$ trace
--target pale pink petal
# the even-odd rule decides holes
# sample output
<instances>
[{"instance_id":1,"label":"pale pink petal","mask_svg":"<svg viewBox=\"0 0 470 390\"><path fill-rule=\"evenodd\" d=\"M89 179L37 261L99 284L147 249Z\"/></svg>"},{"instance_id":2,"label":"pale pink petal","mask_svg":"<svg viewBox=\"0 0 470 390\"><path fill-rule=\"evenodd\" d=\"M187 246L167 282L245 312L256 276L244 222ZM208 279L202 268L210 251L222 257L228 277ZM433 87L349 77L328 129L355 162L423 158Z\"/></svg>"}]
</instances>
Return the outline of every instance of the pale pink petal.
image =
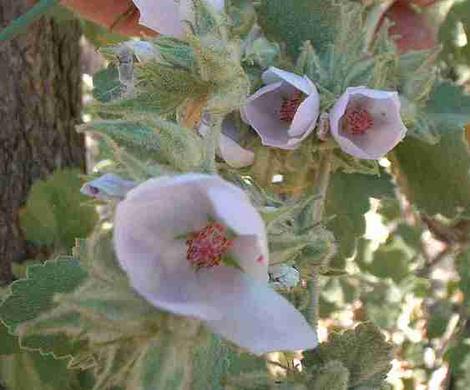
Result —
<instances>
[{"instance_id":1,"label":"pale pink petal","mask_svg":"<svg viewBox=\"0 0 470 390\"><path fill-rule=\"evenodd\" d=\"M263 145L289 150L296 149L299 145L314 129L319 115L320 101L318 92L314 84L307 78L271 66L263 75L263 80L267 85L248 98L245 106L241 111L242 119L254 129L260 137ZM279 112L286 98L293 95L296 91L300 91L307 96L298 108L291 123L281 120Z\"/></svg>"},{"instance_id":2,"label":"pale pink petal","mask_svg":"<svg viewBox=\"0 0 470 390\"><path fill-rule=\"evenodd\" d=\"M264 222L259 214L253 206L245 193L238 187L225 183L225 185L212 185L206 190L211 200L213 209L213 214L217 220L223 223L233 231L238 236L235 240L232 252L246 273L257 279L268 280L267 268L269 263L267 237Z\"/></svg>"},{"instance_id":3,"label":"pale pink petal","mask_svg":"<svg viewBox=\"0 0 470 390\"><path fill-rule=\"evenodd\" d=\"M289 140L288 129L289 131L289 124L279 120L277 111L282 104L283 92L288 93L294 91L293 87L287 86L281 82L264 86L248 99L243 111L242 117L259 135L263 144L267 146L281 147L287 144Z\"/></svg>"},{"instance_id":4,"label":"pale pink petal","mask_svg":"<svg viewBox=\"0 0 470 390\"><path fill-rule=\"evenodd\" d=\"M118 204L115 221L114 240L117 257L122 267L128 274L132 287L157 308L203 320L213 330L227 339L256 354L280 350L289 351L314 348L317 344L316 334L300 313L285 299L266 286L268 262L266 236L263 221L242 190L218 177L200 174L189 174L176 177L149 180L130 192L124 201ZM222 265L195 270L186 259L187 253L186 237L189 232L199 230L212 220L220 222L236 234L230 253L244 272L235 267Z\"/></svg>"},{"instance_id":5,"label":"pale pink petal","mask_svg":"<svg viewBox=\"0 0 470 390\"><path fill-rule=\"evenodd\" d=\"M207 321L206 324L216 333L257 355L275 351L291 351L312 349L319 345L314 331L308 324L304 317L284 298L265 285L234 269L221 268L214 271L214 275L205 275L212 291L218 291L207 297L213 307L218 309L222 315L220 319Z\"/></svg>"},{"instance_id":6,"label":"pale pink petal","mask_svg":"<svg viewBox=\"0 0 470 390\"><path fill-rule=\"evenodd\" d=\"M195 316L202 319L218 317L207 304L205 294L200 289L199 276L207 270L195 271L186 259L186 237L189 233L198 231L214 219L224 224L240 236L248 235L254 238L248 241L240 237L236 238L234 247L240 249L240 254L231 251L237 261L244 253L250 257L240 259L240 266L255 277L267 279L268 254L264 224L261 218L242 190L216 176L200 174L187 174L174 177L167 177L149 180L130 192L125 200L118 205L115 218L114 240L117 257L122 267L128 274L132 285L136 291L158 307L179 314ZM257 253L265 258L265 263L257 262Z\"/></svg>"},{"instance_id":7,"label":"pale pink petal","mask_svg":"<svg viewBox=\"0 0 470 390\"><path fill-rule=\"evenodd\" d=\"M140 12L140 18L139 23L161 34L182 38L184 35L184 29L180 14L180 7L179 2L172 0L132 0Z\"/></svg>"},{"instance_id":8,"label":"pale pink petal","mask_svg":"<svg viewBox=\"0 0 470 390\"><path fill-rule=\"evenodd\" d=\"M263 73L262 78L264 83L268 85L282 81L286 82L294 87L298 90L302 91L304 94L309 95L313 92L314 84L305 76L303 77L293 73L274 67L271 67Z\"/></svg>"},{"instance_id":9,"label":"pale pink petal","mask_svg":"<svg viewBox=\"0 0 470 390\"><path fill-rule=\"evenodd\" d=\"M218 314L210 307L202 296L198 295L199 284L194 271L185 259L186 247L184 240L178 240L173 237L163 235L158 232L153 233L142 227L149 222L146 216L154 205L144 203L140 209L126 205L121 205L116 216L114 236L115 247L119 262L128 275L133 288L155 306L176 314L193 316L198 313L199 318L217 318ZM142 219L142 224L128 223L133 217Z\"/></svg>"},{"instance_id":10,"label":"pale pink petal","mask_svg":"<svg viewBox=\"0 0 470 390\"><path fill-rule=\"evenodd\" d=\"M299 107L294 117L289 130L289 135L292 137L301 137L300 141L307 137L313 130L319 116L320 106L320 98L315 86L313 86L314 92L305 99Z\"/></svg>"},{"instance_id":11,"label":"pale pink petal","mask_svg":"<svg viewBox=\"0 0 470 390\"><path fill-rule=\"evenodd\" d=\"M229 136L224 133L227 132L232 132L234 125L229 119L223 120L222 129L222 133L220 136L217 151L217 155L225 161L229 166L236 168L241 168L249 166L253 164L256 155L251 151L243 148ZM198 129L199 134L206 136L209 132L209 127L206 121L203 121Z\"/></svg>"},{"instance_id":12,"label":"pale pink petal","mask_svg":"<svg viewBox=\"0 0 470 390\"><path fill-rule=\"evenodd\" d=\"M222 133L219 142L219 153L221 158L234 168L241 168L249 166L253 164L255 158L255 154L253 152L243 148L237 143L229 137L228 137L223 134Z\"/></svg>"},{"instance_id":13,"label":"pale pink petal","mask_svg":"<svg viewBox=\"0 0 470 390\"><path fill-rule=\"evenodd\" d=\"M362 159L379 159L396 146L403 138L406 134L406 129L400 116L400 104L397 92L374 90L364 87L350 87L346 91L338 100L329 113L330 117L330 127L331 133L343 151L349 154ZM374 121L374 126L368 130L366 134L358 136L344 133L341 129L341 119L345 113L350 103L357 98L361 99L363 105L371 115Z\"/></svg>"},{"instance_id":14,"label":"pale pink petal","mask_svg":"<svg viewBox=\"0 0 470 390\"><path fill-rule=\"evenodd\" d=\"M267 248L263 245L263 241L257 236L254 235L250 236L240 236L235 238L230 254L231 254L246 274L253 278L267 283L269 277L267 272L269 263Z\"/></svg>"}]
</instances>

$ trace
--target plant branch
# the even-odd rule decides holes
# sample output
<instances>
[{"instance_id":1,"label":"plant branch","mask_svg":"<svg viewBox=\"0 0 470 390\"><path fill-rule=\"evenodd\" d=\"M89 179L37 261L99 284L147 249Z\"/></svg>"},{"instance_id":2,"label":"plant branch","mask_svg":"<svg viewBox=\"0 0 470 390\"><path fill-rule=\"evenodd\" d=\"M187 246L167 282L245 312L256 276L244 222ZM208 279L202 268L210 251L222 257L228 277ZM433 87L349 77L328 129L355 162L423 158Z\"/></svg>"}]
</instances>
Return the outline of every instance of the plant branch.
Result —
<instances>
[{"instance_id":1,"label":"plant branch","mask_svg":"<svg viewBox=\"0 0 470 390\"><path fill-rule=\"evenodd\" d=\"M323 217L325 199L330 180L333 153L332 150L327 150L322 153L319 165L314 182L314 195L312 214L312 223L316 224L320 223ZM307 318L312 326L316 327L319 315L319 276L318 269L314 269L308 285L309 290L310 300L307 312Z\"/></svg>"},{"instance_id":2,"label":"plant branch","mask_svg":"<svg viewBox=\"0 0 470 390\"><path fill-rule=\"evenodd\" d=\"M222 120L219 116L212 115L210 119L209 128L209 132L205 135L204 140L204 157L202 169L204 172L213 174L217 172L216 163L216 152L218 141L221 134Z\"/></svg>"}]
</instances>

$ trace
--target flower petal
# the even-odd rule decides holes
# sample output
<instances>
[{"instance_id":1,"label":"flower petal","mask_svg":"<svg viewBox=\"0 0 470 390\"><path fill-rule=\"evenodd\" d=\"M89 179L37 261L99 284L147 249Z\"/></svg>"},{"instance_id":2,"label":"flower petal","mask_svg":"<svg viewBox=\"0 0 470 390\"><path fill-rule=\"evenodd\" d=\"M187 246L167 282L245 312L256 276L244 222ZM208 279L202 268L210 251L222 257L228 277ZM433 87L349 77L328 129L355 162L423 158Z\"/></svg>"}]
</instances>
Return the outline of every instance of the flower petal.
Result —
<instances>
[{"instance_id":1,"label":"flower petal","mask_svg":"<svg viewBox=\"0 0 470 390\"><path fill-rule=\"evenodd\" d=\"M249 166L253 164L256 155L251 151L243 148L235 141L224 133L231 133L235 130L236 131L234 124L228 119L224 119L222 126L222 133L219 140L217 154L229 165L235 168L241 168ZM209 133L209 128L206 122L202 121L198 131L203 137Z\"/></svg>"},{"instance_id":2,"label":"flower petal","mask_svg":"<svg viewBox=\"0 0 470 390\"><path fill-rule=\"evenodd\" d=\"M288 132L291 137L301 137L300 141L307 137L313 130L318 119L320 112L320 98L315 86L313 84L314 92L305 99L299 107L294 117L290 128Z\"/></svg>"},{"instance_id":3,"label":"flower petal","mask_svg":"<svg viewBox=\"0 0 470 390\"><path fill-rule=\"evenodd\" d=\"M181 23L179 2L172 0L132 0L140 12L140 18L139 23L159 33L176 37L184 37L184 31L183 24Z\"/></svg>"},{"instance_id":4,"label":"flower petal","mask_svg":"<svg viewBox=\"0 0 470 390\"><path fill-rule=\"evenodd\" d=\"M253 164L255 158L255 154L253 152L243 148L237 143L230 138L222 134L219 141L219 153L221 158L234 168L241 168L249 166Z\"/></svg>"},{"instance_id":5,"label":"flower petal","mask_svg":"<svg viewBox=\"0 0 470 390\"><path fill-rule=\"evenodd\" d=\"M275 351L291 351L315 348L318 344L316 335L303 316L287 300L264 284L255 280L235 269L219 268L210 277L206 276L211 289L216 293L211 294L208 298L213 308L217 308L222 317L220 319L206 321L207 325L216 333L257 355Z\"/></svg>"},{"instance_id":6,"label":"flower petal","mask_svg":"<svg viewBox=\"0 0 470 390\"><path fill-rule=\"evenodd\" d=\"M199 278L206 270L195 271L186 259L185 235L202 229L210 220L214 219L224 224L240 236L248 236L252 238L236 237L232 253L244 270L255 278L267 280L268 252L266 234L263 221L242 190L216 176L201 174L186 174L175 177L167 177L148 180L129 193L124 201L120 202L117 208L115 219L114 240L117 257L122 267L128 274L134 289L156 306L177 314L188 315L203 319L208 318L217 318L218 314L207 304L205 291L200 285ZM258 256L264 256L265 263L257 262Z\"/></svg>"},{"instance_id":7,"label":"flower petal","mask_svg":"<svg viewBox=\"0 0 470 390\"><path fill-rule=\"evenodd\" d=\"M330 127L331 133L343 151L358 158L365 159L379 159L396 146L403 138L406 134L407 130L400 116L400 103L397 92L375 90L364 87L349 87L345 92L338 100L330 112ZM365 134L358 136L343 133L341 126L341 120L345 113L348 106L355 98L360 98L364 106L371 115L375 125Z\"/></svg>"},{"instance_id":8,"label":"flower petal","mask_svg":"<svg viewBox=\"0 0 470 390\"><path fill-rule=\"evenodd\" d=\"M307 95L310 95L313 91L314 86L308 77L304 76L304 77L298 75L275 67L271 67L263 73L262 78L264 83L268 85L274 83L281 81L286 82L302 92Z\"/></svg>"},{"instance_id":9,"label":"flower petal","mask_svg":"<svg viewBox=\"0 0 470 390\"><path fill-rule=\"evenodd\" d=\"M277 111L282 104L282 91L288 89L292 91L295 89L282 82L270 84L260 89L256 93L249 97L246 104L242 110L242 117L246 123L250 125L258 134L262 141L263 145L270 146L281 147L288 144L289 139L288 132L289 124L279 120Z\"/></svg>"}]
</instances>

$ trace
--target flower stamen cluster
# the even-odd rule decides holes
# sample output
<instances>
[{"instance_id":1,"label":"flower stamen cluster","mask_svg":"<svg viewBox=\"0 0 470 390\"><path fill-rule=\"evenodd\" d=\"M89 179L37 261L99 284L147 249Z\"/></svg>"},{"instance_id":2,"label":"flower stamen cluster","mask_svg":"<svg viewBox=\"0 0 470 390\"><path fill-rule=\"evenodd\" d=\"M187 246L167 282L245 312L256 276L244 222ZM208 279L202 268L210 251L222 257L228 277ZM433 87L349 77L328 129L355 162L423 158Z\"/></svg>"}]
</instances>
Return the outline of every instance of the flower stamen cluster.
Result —
<instances>
[{"instance_id":1,"label":"flower stamen cluster","mask_svg":"<svg viewBox=\"0 0 470 390\"><path fill-rule=\"evenodd\" d=\"M288 97L283 99L281 107L279 111L279 119L284 122L291 123L292 122L299 107L304 99L304 94L300 91L295 91Z\"/></svg>"},{"instance_id":2,"label":"flower stamen cluster","mask_svg":"<svg viewBox=\"0 0 470 390\"><path fill-rule=\"evenodd\" d=\"M233 240L229 239L227 236L225 227L221 223L211 222L202 229L196 232L192 233L186 242L187 248L187 259L196 269L207 268L211 268L220 265L223 257L233 244Z\"/></svg>"},{"instance_id":3,"label":"flower stamen cluster","mask_svg":"<svg viewBox=\"0 0 470 390\"><path fill-rule=\"evenodd\" d=\"M364 135L367 131L373 127L374 123L373 119L370 113L366 109L362 108L347 108L344 118L344 127L345 131L353 135Z\"/></svg>"}]
</instances>

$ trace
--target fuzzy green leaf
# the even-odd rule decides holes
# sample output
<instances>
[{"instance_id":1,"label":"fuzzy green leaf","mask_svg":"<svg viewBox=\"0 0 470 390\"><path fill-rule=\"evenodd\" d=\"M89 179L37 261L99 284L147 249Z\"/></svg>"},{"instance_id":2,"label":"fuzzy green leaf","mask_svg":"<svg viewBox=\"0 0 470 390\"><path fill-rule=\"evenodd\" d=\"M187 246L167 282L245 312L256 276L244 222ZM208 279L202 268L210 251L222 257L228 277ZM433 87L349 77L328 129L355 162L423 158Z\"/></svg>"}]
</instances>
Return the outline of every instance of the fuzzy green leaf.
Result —
<instances>
[{"instance_id":1,"label":"fuzzy green leaf","mask_svg":"<svg viewBox=\"0 0 470 390\"><path fill-rule=\"evenodd\" d=\"M14 336L9 333L7 327L0 322L0 356L13 354L19 352L19 346L18 339Z\"/></svg>"},{"instance_id":2,"label":"fuzzy green leaf","mask_svg":"<svg viewBox=\"0 0 470 390\"><path fill-rule=\"evenodd\" d=\"M20 217L21 225L28 240L42 244L54 246L57 250L66 251L74 245L75 238L86 237L92 230L97 219L96 213L93 205L85 203L88 199L80 193L80 186L79 171L74 169L58 170L46 181L39 181L34 184L29 195L26 206Z\"/></svg>"},{"instance_id":3,"label":"fuzzy green leaf","mask_svg":"<svg viewBox=\"0 0 470 390\"><path fill-rule=\"evenodd\" d=\"M343 366L341 362L337 361L331 361L326 364L313 372L313 379L310 385L309 390L347 390L350 376L349 371Z\"/></svg>"},{"instance_id":4,"label":"fuzzy green leaf","mask_svg":"<svg viewBox=\"0 0 470 390\"><path fill-rule=\"evenodd\" d=\"M365 233L365 225L364 214L370 209L369 198L393 197L393 186L388 175L384 174L380 176L363 175L359 174L347 174L340 172L336 172L332 176L327 195L325 208L326 218L333 218L327 225L328 229L332 231L338 243L338 258L334 266L339 267L344 266L344 259L352 255L356 246L356 241Z\"/></svg>"},{"instance_id":5,"label":"fuzzy green leaf","mask_svg":"<svg viewBox=\"0 0 470 390\"><path fill-rule=\"evenodd\" d=\"M237 353L230 348L216 336L208 334L206 342L199 344L194 351L192 365L193 363L193 385L192 390L204 390L208 389L215 390L225 390L224 383L232 377L235 377L243 374L247 375L254 372L262 372L266 369L265 360L246 353Z\"/></svg>"},{"instance_id":6,"label":"fuzzy green leaf","mask_svg":"<svg viewBox=\"0 0 470 390\"><path fill-rule=\"evenodd\" d=\"M182 390L188 388L191 379L190 364L190 351L191 347L190 343L180 342L176 339L171 337L160 337L157 341L149 343L142 351L141 355L136 363L134 368L130 375L126 389L131 390L137 389L142 390Z\"/></svg>"},{"instance_id":7,"label":"fuzzy green leaf","mask_svg":"<svg viewBox=\"0 0 470 390\"><path fill-rule=\"evenodd\" d=\"M136 96L132 98L121 100L107 107L115 112L126 110L137 112L143 112L156 113L161 115L172 113L179 107L189 99L201 99L209 93L210 84L201 80L194 74L184 69L177 67L154 62L149 62L136 69L137 82L136 87Z\"/></svg>"},{"instance_id":8,"label":"fuzzy green leaf","mask_svg":"<svg viewBox=\"0 0 470 390\"><path fill-rule=\"evenodd\" d=\"M93 83L94 87L93 92L93 97L97 100L102 103L107 103L113 100L117 99L121 97L124 90L124 85L120 82L119 77L119 73L117 65L112 62L107 68L99 71L93 76Z\"/></svg>"},{"instance_id":9,"label":"fuzzy green leaf","mask_svg":"<svg viewBox=\"0 0 470 390\"><path fill-rule=\"evenodd\" d=\"M378 328L374 325L370 323L359 324L354 330L349 330L341 334L332 334L328 342L321 344L314 352L308 352L305 361L306 366L310 368L316 367L320 367L332 362L341 362L344 367L350 372L349 389L360 388L380 389L388 372L391 367L392 353L392 345L386 342L384 337Z\"/></svg>"},{"instance_id":10,"label":"fuzzy green leaf","mask_svg":"<svg viewBox=\"0 0 470 390\"><path fill-rule=\"evenodd\" d=\"M0 381L4 382L9 390L24 390L28 389L35 390L70 390L75 389L76 379L71 372L67 370L67 366L65 360L56 360L49 356L43 356L36 352L21 351L15 354L7 356L0 356Z\"/></svg>"},{"instance_id":11,"label":"fuzzy green leaf","mask_svg":"<svg viewBox=\"0 0 470 390\"><path fill-rule=\"evenodd\" d=\"M401 240L395 240L380 246L378 250L374 252L373 258L371 264L366 268L370 273L380 278L390 278L397 284L409 275L409 265L411 257L407 251L405 246Z\"/></svg>"},{"instance_id":12,"label":"fuzzy green leaf","mask_svg":"<svg viewBox=\"0 0 470 390\"><path fill-rule=\"evenodd\" d=\"M27 278L16 281L11 286L11 292L2 303L0 307L0 319L7 325L10 332L15 332L20 325L35 319L42 314L54 308L56 305L53 299L56 294L71 292L83 282L87 275L74 258L61 257L54 261L48 261L43 264L33 265L28 268ZM77 346L63 337L47 336L35 336L22 338L21 345L33 349L39 349L45 352L52 352L59 356L66 356Z\"/></svg>"},{"instance_id":13,"label":"fuzzy green leaf","mask_svg":"<svg viewBox=\"0 0 470 390\"><path fill-rule=\"evenodd\" d=\"M418 209L430 215L439 214L449 217L453 217L470 206L470 152L462 130L449 130L443 134L439 143L435 145L430 145L415 139L409 138L396 148L395 152L398 183L409 199Z\"/></svg>"},{"instance_id":14,"label":"fuzzy green leaf","mask_svg":"<svg viewBox=\"0 0 470 390\"><path fill-rule=\"evenodd\" d=\"M277 41L286 42L289 53L293 56L297 56L304 41L310 40L317 51L322 54L326 49L328 45L333 43L335 35L337 16L339 12L339 7L331 0L297 0L293 1L277 0L262 0L258 9L258 16L260 25L269 38Z\"/></svg>"}]
</instances>

